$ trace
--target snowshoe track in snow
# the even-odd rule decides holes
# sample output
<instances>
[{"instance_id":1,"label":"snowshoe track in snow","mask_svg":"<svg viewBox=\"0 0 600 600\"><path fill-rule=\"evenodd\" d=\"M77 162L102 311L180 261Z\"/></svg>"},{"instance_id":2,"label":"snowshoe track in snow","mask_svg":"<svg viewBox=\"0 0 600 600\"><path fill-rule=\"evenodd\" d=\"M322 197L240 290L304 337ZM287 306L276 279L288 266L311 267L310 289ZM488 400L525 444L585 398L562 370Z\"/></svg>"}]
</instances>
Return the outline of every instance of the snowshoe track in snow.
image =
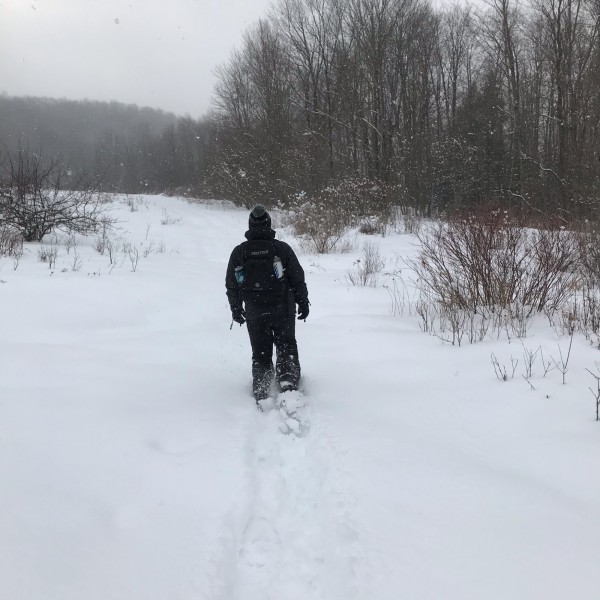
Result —
<instances>
[{"instance_id":1,"label":"snowshoe track in snow","mask_svg":"<svg viewBox=\"0 0 600 600\"><path fill-rule=\"evenodd\" d=\"M242 542L239 554L242 563L251 568L261 568L269 564L273 564L278 558L277 553L281 546L281 541L278 533L272 526L268 517L262 516L251 516L248 520L242 535Z\"/></svg>"},{"instance_id":2,"label":"snowshoe track in snow","mask_svg":"<svg viewBox=\"0 0 600 600\"><path fill-rule=\"evenodd\" d=\"M357 577L362 569L358 534L349 517L349 511L342 492L335 487L333 472L337 468L336 453L323 423L313 423L310 405L301 392L280 393L272 402L264 401L260 412L252 419L248 432L247 451L247 500L236 552L231 600L286 600L309 599L330 600L358 598Z\"/></svg>"},{"instance_id":3,"label":"snowshoe track in snow","mask_svg":"<svg viewBox=\"0 0 600 600\"><path fill-rule=\"evenodd\" d=\"M305 396L300 392L296 391L288 391L278 395L276 402L282 422L280 425L280 431L285 434L291 434L302 438L308 434L310 427L309 408L306 404Z\"/></svg>"}]
</instances>

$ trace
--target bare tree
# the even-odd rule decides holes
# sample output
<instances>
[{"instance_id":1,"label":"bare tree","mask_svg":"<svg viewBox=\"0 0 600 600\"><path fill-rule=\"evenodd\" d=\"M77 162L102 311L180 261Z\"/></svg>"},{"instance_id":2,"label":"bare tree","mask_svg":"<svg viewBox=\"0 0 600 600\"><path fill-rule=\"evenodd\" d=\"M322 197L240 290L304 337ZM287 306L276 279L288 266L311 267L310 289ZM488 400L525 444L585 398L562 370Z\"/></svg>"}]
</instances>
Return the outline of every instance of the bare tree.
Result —
<instances>
[{"instance_id":1,"label":"bare tree","mask_svg":"<svg viewBox=\"0 0 600 600\"><path fill-rule=\"evenodd\" d=\"M523 214L538 215L550 211L563 220L595 214L600 186L600 59L598 0L487 0L485 11L459 6L442 11L434 9L428 0L280 0L269 17L248 32L240 49L218 73L214 144L210 156L221 192L243 204L257 198L274 203L302 190L317 198L321 190L349 179L367 179L395 185L420 213L431 213L500 200Z\"/></svg>"},{"instance_id":2,"label":"bare tree","mask_svg":"<svg viewBox=\"0 0 600 600\"><path fill-rule=\"evenodd\" d=\"M58 159L43 160L39 154L20 150L14 158L9 152L6 158L6 162L0 185L0 224L10 226L20 231L25 241L41 241L44 236L53 231L59 229L85 234L95 232L101 223L102 213L102 204L95 186L81 179L73 185L73 189L64 189L62 184L65 172Z\"/></svg>"}]
</instances>

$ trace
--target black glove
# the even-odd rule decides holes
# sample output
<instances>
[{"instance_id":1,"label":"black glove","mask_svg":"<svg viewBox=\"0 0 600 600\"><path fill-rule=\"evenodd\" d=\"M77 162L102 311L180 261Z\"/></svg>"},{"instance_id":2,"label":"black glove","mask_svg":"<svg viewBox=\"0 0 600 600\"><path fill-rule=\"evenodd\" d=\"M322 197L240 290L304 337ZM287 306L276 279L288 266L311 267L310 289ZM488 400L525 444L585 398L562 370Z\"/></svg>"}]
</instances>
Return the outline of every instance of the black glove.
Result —
<instances>
[{"instance_id":1,"label":"black glove","mask_svg":"<svg viewBox=\"0 0 600 600\"><path fill-rule=\"evenodd\" d=\"M308 300L306 300L298 303L298 320L304 320L308 317L309 313L309 304Z\"/></svg>"},{"instance_id":2,"label":"black glove","mask_svg":"<svg viewBox=\"0 0 600 600\"><path fill-rule=\"evenodd\" d=\"M245 324L245 312L243 308L242 307L238 307L236 308L232 308L232 316L233 320L241 325Z\"/></svg>"}]
</instances>

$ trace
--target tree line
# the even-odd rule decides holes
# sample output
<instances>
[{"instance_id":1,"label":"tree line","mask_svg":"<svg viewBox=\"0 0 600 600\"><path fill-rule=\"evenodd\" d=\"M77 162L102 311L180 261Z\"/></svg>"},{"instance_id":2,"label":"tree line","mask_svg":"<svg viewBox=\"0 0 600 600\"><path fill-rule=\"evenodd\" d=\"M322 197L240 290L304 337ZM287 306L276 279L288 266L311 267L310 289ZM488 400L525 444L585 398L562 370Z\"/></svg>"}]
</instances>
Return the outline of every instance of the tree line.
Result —
<instances>
[{"instance_id":1,"label":"tree line","mask_svg":"<svg viewBox=\"0 0 600 600\"><path fill-rule=\"evenodd\" d=\"M594 215L600 191L600 0L486 0L476 8L461 4L438 9L428 0L279 0L266 17L250 28L227 62L218 67L213 109L201 121L113 103L75 102L0 97L0 143L14 152L19 144L68 159L70 174L86 172L102 179L103 190L127 192L182 192L224 198L247 206L258 201L270 205L301 198L344 198L323 190L356 190L357 199L368 194L370 180L392 200L427 214L460 210L482 204L498 204L534 214L552 214L562 221Z\"/></svg>"},{"instance_id":2,"label":"tree line","mask_svg":"<svg viewBox=\"0 0 600 600\"><path fill-rule=\"evenodd\" d=\"M19 151L33 155L26 159L53 164L53 172L61 172L63 187L80 184L83 178L99 186L102 191L133 193L151 192L158 193L168 192L193 193L197 191L206 139L206 127L202 122L186 117L180 117L154 109L122 104L115 102L77 101L42 98L16 98L0 95L0 165L5 173L9 170L10 162L18 162Z\"/></svg>"},{"instance_id":3,"label":"tree line","mask_svg":"<svg viewBox=\"0 0 600 600\"><path fill-rule=\"evenodd\" d=\"M241 46L217 72L215 136L211 139L208 174L211 185L227 197L275 202L301 190L309 194L348 178L366 178L390 185L396 195L425 213L469 207L481 202L496 202L534 212L552 213L563 219L588 214L600 197L600 0L488 0L481 9L459 4L438 10L427 0L281 0L270 14L247 33Z\"/></svg>"}]
</instances>

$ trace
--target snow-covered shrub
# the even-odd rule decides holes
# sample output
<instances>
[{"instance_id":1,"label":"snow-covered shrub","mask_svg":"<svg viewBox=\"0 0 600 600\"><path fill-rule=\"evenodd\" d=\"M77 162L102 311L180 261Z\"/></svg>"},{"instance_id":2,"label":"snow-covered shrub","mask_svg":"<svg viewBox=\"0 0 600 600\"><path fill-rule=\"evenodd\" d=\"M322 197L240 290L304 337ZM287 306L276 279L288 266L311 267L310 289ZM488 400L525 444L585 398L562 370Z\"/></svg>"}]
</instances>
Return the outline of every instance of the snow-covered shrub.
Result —
<instances>
[{"instance_id":1,"label":"snow-covered shrub","mask_svg":"<svg viewBox=\"0 0 600 600\"><path fill-rule=\"evenodd\" d=\"M24 252L23 245L24 241L21 233L13 228L5 226L0 226L0 258L5 257L12 258L13 264L13 269L17 270Z\"/></svg>"},{"instance_id":2,"label":"snow-covered shrub","mask_svg":"<svg viewBox=\"0 0 600 600\"><path fill-rule=\"evenodd\" d=\"M491 360L497 379L505 382L514 378L515 372L518 364L518 360L511 356L511 366L509 367L505 364L500 362L493 352L491 355Z\"/></svg>"},{"instance_id":3,"label":"snow-covered shrub","mask_svg":"<svg viewBox=\"0 0 600 600\"><path fill-rule=\"evenodd\" d=\"M593 280L600 283L600 231L594 226L589 226L578 234L577 238L581 260L581 266L585 279Z\"/></svg>"},{"instance_id":4,"label":"snow-covered shrub","mask_svg":"<svg viewBox=\"0 0 600 600\"><path fill-rule=\"evenodd\" d=\"M38 260L41 262L48 263L50 270L55 266L58 255L58 251L56 246L48 246L42 245L38 251Z\"/></svg>"},{"instance_id":5,"label":"snow-covered shrub","mask_svg":"<svg viewBox=\"0 0 600 600\"><path fill-rule=\"evenodd\" d=\"M597 361L595 364L595 370L594 372L589 369L585 369L594 379L596 384L595 389L589 388L592 393L594 397L596 408L596 422L600 421L600 365Z\"/></svg>"},{"instance_id":6,"label":"snow-covered shrub","mask_svg":"<svg viewBox=\"0 0 600 600\"><path fill-rule=\"evenodd\" d=\"M436 304L423 295L415 304L415 310L420 320L420 329L425 332L453 345L461 346L464 340L472 344L484 340L492 327L500 331L501 315L496 315L500 318L496 320L490 318L490 312L477 312L461 309L455 305Z\"/></svg>"},{"instance_id":7,"label":"snow-covered shrub","mask_svg":"<svg viewBox=\"0 0 600 600\"><path fill-rule=\"evenodd\" d=\"M21 256L23 251L23 237L19 231L12 227L4 226L0 226L0 257L10 257L14 258L17 256Z\"/></svg>"},{"instance_id":8,"label":"snow-covered shrub","mask_svg":"<svg viewBox=\"0 0 600 600\"><path fill-rule=\"evenodd\" d=\"M455 304L461 308L476 310L482 307L496 307L505 308L518 304L527 308L532 313L547 309L554 310L563 305L579 281L577 244L573 234L565 230L530 230L511 223L507 216L498 212L488 219L477 216L433 225L423 230L419 236L421 247L418 259L414 263L422 287L433 300L442 304Z\"/></svg>"},{"instance_id":9,"label":"snow-covered shrub","mask_svg":"<svg viewBox=\"0 0 600 600\"><path fill-rule=\"evenodd\" d=\"M120 249L120 245L112 240L106 240L105 249L106 253L109 259L109 265L114 266L116 262L117 255Z\"/></svg>"},{"instance_id":10,"label":"snow-covered shrub","mask_svg":"<svg viewBox=\"0 0 600 600\"><path fill-rule=\"evenodd\" d=\"M416 293L410 291L402 275L401 271L397 270L387 274L388 278L387 282L382 286L388 292L390 299L390 314L393 316L403 316L407 313L410 317L415 313L416 305Z\"/></svg>"},{"instance_id":11,"label":"snow-covered shrub","mask_svg":"<svg viewBox=\"0 0 600 600\"><path fill-rule=\"evenodd\" d=\"M366 242L363 247L363 253L362 258L357 260L352 270L347 275L349 281L356 286L368 286L376 287L379 275L385 264L385 262L380 254L378 245L370 242Z\"/></svg>"},{"instance_id":12,"label":"snow-covered shrub","mask_svg":"<svg viewBox=\"0 0 600 600\"><path fill-rule=\"evenodd\" d=\"M62 241L67 252L67 254L70 254L70 250L72 249L76 249L77 245L77 238L75 234L71 232L72 233L69 233L63 237Z\"/></svg>"},{"instance_id":13,"label":"snow-covered shrub","mask_svg":"<svg viewBox=\"0 0 600 600\"><path fill-rule=\"evenodd\" d=\"M403 227L404 233L411 234L418 234L422 228L423 218L418 210L409 206L400 208L401 216L401 220Z\"/></svg>"},{"instance_id":14,"label":"snow-covered shrub","mask_svg":"<svg viewBox=\"0 0 600 600\"><path fill-rule=\"evenodd\" d=\"M140 256L139 248L138 250L137 246L131 243L125 243L123 246L123 250L124 254L128 257L131 265L131 271L136 273L138 265Z\"/></svg>"},{"instance_id":15,"label":"snow-covered shrub","mask_svg":"<svg viewBox=\"0 0 600 600\"><path fill-rule=\"evenodd\" d=\"M424 300L439 308L438 325L456 310L463 311L467 320L469 315L481 315L486 319L490 319L495 330L504 331L510 336L522 337L526 334L531 317L541 311L551 315L565 306L581 282L577 241L573 232L558 228L532 230L518 225L510 220L506 212L499 210L487 210L447 222L433 224L422 230L418 237L421 243L420 253L413 264Z\"/></svg>"},{"instance_id":16,"label":"snow-covered shrub","mask_svg":"<svg viewBox=\"0 0 600 600\"><path fill-rule=\"evenodd\" d=\"M343 209L338 205L333 204L321 205L313 198L309 198L304 194L300 194L290 199L287 206L290 222L296 234L302 237L309 242L315 252L320 254L335 251L341 244L341 240L349 229L344 216Z\"/></svg>"},{"instance_id":17,"label":"snow-covered shrub","mask_svg":"<svg viewBox=\"0 0 600 600\"><path fill-rule=\"evenodd\" d=\"M366 235L375 235L379 234L381 235L385 233L385 225L381 223L378 217L367 217L362 219L359 226L359 232Z\"/></svg>"},{"instance_id":18,"label":"snow-covered shrub","mask_svg":"<svg viewBox=\"0 0 600 600\"><path fill-rule=\"evenodd\" d=\"M107 245L110 241L109 235L113 228L114 223L109 217L104 217L99 220L98 231L98 237L96 240L95 247L96 251L100 254L104 254L107 248Z\"/></svg>"},{"instance_id":19,"label":"snow-covered shrub","mask_svg":"<svg viewBox=\"0 0 600 600\"><path fill-rule=\"evenodd\" d=\"M560 334L568 334L574 330L579 331L596 347L600 348L600 282L584 278L580 286L574 289L571 297L562 310L555 314L548 314L549 321Z\"/></svg>"},{"instance_id":20,"label":"snow-covered shrub","mask_svg":"<svg viewBox=\"0 0 600 600\"><path fill-rule=\"evenodd\" d=\"M166 210L163 207L162 211L161 224L164 225L170 225L174 224L179 223L181 219L177 218L171 217Z\"/></svg>"},{"instance_id":21,"label":"snow-covered shrub","mask_svg":"<svg viewBox=\"0 0 600 600\"><path fill-rule=\"evenodd\" d=\"M575 238L577 245L577 265L579 278L572 286L568 300L558 312L546 311L549 321L560 333L569 335L574 331L579 331L595 346L600 347L600 233L596 229L596 225L586 223L581 230L572 234Z\"/></svg>"},{"instance_id":22,"label":"snow-covered shrub","mask_svg":"<svg viewBox=\"0 0 600 600\"><path fill-rule=\"evenodd\" d=\"M71 271L76 272L80 271L83 263L83 260L78 255L76 250L75 250L72 257L71 266Z\"/></svg>"},{"instance_id":23,"label":"snow-covered shrub","mask_svg":"<svg viewBox=\"0 0 600 600\"><path fill-rule=\"evenodd\" d=\"M289 197L281 206L289 215L289 219L297 234L310 241L317 253L339 251L342 238L351 228L363 228L365 233L375 233L384 234L395 218L396 213L395 206L397 190L380 182L375 182L364 179L349 179L327 187L312 195L303 192Z\"/></svg>"},{"instance_id":24,"label":"snow-covered shrub","mask_svg":"<svg viewBox=\"0 0 600 600\"><path fill-rule=\"evenodd\" d=\"M0 216L3 223L19 230L26 242L41 241L45 235L60 229L83 234L93 233L98 229L103 212L102 207L104 198L98 194L95 186L90 182L82 179L70 182L67 189L65 182L69 175L58 159L43 160L41 156L31 152L19 151L14 157L8 153L6 157L5 167L0 175Z\"/></svg>"}]
</instances>

